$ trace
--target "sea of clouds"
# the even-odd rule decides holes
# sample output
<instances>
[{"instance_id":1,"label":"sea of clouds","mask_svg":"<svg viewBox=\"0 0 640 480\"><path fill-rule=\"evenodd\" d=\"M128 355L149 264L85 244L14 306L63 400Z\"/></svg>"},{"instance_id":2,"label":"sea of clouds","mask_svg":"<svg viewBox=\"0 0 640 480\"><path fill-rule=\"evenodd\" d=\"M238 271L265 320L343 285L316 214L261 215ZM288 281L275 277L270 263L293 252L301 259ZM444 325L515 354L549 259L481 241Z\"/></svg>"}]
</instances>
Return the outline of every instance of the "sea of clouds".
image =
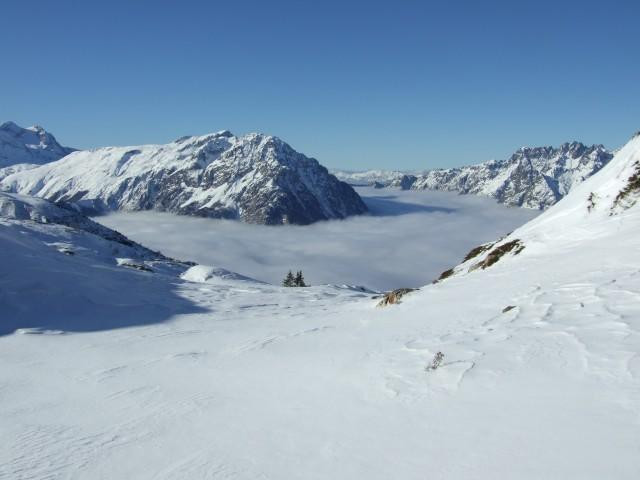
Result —
<instances>
[{"instance_id":1,"label":"sea of clouds","mask_svg":"<svg viewBox=\"0 0 640 480\"><path fill-rule=\"evenodd\" d=\"M270 283L280 283L288 270L303 270L307 283L360 285L379 290L428 284L444 270L458 263L471 248L504 235L536 216L540 212L500 205L488 198L444 192L415 192L361 187L357 189L371 211L370 215L317 223L309 226L266 226L245 224L237 221L199 218L154 212L114 213L95 219L123 233L132 239L172 257L225 268Z\"/></svg>"}]
</instances>

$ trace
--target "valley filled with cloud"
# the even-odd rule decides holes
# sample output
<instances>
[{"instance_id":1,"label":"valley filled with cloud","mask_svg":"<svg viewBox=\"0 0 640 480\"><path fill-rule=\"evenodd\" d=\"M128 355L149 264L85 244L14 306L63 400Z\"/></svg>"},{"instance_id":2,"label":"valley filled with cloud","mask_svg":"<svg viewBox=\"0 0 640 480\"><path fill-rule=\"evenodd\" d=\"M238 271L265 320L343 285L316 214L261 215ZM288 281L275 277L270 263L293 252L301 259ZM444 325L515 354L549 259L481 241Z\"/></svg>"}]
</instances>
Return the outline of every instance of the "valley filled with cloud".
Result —
<instances>
[{"instance_id":1,"label":"valley filled with cloud","mask_svg":"<svg viewBox=\"0 0 640 480\"><path fill-rule=\"evenodd\" d=\"M491 241L508 233L538 215L540 211L502 206L491 199L445 192L425 191L407 191L360 187L356 189L371 211L370 215L317 223L306 226L275 226L251 225L235 221L193 217L154 212L115 213L95 218L100 222L123 233L133 239L172 257L225 268L270 283L279 283L289 270L303 270L307 282L314 284L340 284L359 285L378 290L383 290L406 286L419 286L429 283L443 271L460 261L467 251L481 243Z\"/></svg>"}]
</instances>

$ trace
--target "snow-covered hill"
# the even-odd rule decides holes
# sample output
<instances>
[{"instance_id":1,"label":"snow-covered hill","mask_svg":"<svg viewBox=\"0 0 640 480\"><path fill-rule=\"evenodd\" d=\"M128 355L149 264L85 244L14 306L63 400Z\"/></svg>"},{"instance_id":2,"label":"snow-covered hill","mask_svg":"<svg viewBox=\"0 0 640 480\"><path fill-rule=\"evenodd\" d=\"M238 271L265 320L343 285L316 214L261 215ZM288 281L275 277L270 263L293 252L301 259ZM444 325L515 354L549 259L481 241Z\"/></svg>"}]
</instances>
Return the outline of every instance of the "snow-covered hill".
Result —
<instances>
[{"instance_id":1,"label":"snow-covered hill","mask_svg":"<svg viewBox=\"0 0 640 480\"><path fill-rule=\"evenodd\" d=\"M34 126L27 128L23 128L12 122L6 122L0 125L0 179L3 176L2 169L19 164L40 165L57 160L73 152L74 149L61 146L57 141L53 135L49 133L39 126Z\"/></svg>"},{"instance_id":2,"label":"snow-covered hill","mask_svg":"<svg viewBox=\"0 0 640 480\"><path fill-rule=\"evenodd\" d=\"M355 185L361 184L417 190L437 190L452 191L464 194L477 194L494 198L499 202L507 205L538 209L544 209L554 204L563 197L573 188L598 171L612 159L613 155L601 145L587 146L579 142L570 142L557 147L523 147L506 160L493 160L480 164L456 168L431 170L422 173L378 170L361 172L352 172L338 171L334 172L338 178Z\"/></svg>"},{"instance_id":3,"label":"snow-covered hill","mask_svg":"<svg viewBox=\"0 0 640 480\"><path fill-rule=\"evenodd\" d=\"M366 212L366 207L352 187L339 181L315 160L304 156L276 137L254 134L237 137L226 131L198 137L185 137L166 145L149 145L134 147L112 147L74 153L57 162L10 175L1 182L3 189L57 201L72 202L91 213L109 210L143 210L152 209L177 213L220 218L237 218L250 223L269 224L306 224L321 220L341 218Z\"/></svg>"},{"instance_id":4,"label":"snow-covered hill","mask_svg":"<svg viewBox=\"0 0 640 480\"><path fill-rule=\"evenodd\" d=\"M89 331L154 321L171 312L182 311L180 299L168 293L170 281L189 268L190 264L173 260L146 248L68 208L62 207L42 199L0 192L0 313L0 336L9 333L16 329L41 328L65 331Z\"/></svg>"},{"instance_id":5,"label":"snow-covered hill","mask_svg":"<svg viewBox=\"0 0 640 480\"><path fill-rule=\"evenodd\" d=\"M604 168L534 220L486 249L478 249L444 280L405 295L400 304L379 308L369 295L335 287L284 288L218 277L199 267L182 279L112 266L60 252L44 243L50 234L26 230L30 219L9 227L0 224L0 261L11 268L0 276L0 315L7 301L26 305L43 328L0 337L0 422L4 441L0 451L0 478L126 478L149 479L225 478L440 479L637 479L640 471L640 251L637 244L640 228L640 137L635 138ZM61 302L50 290L69 296L85 303L85 333L77 335L63 324L75 302ZM115 271L129 276L115 289L111 281ZM92 302L83 300L88 288L96 290Z\"/></svg>"}]
</instances>

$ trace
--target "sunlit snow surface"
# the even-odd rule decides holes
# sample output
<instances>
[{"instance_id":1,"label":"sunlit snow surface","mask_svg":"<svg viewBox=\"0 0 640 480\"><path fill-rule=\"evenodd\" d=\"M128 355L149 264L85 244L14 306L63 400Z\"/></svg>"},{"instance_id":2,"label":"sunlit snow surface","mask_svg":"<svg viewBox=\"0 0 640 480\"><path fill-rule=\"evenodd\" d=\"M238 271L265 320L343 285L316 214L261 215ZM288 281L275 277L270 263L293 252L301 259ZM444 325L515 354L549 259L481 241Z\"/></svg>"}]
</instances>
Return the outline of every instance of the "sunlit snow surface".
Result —
<instances>
[{"instance_id":1,"label":"sunlit snow surface","mask_svg":"<svg viewBox=\"0 0 640 480\"><path fill-rule=\"evenodd\" d=\"M347 284L364 285L376 289L389 289L407 286L420 286L430 282L444 270L458 263L471 248L504 235L538 215L539 211L501 206L491 199L445 192L419 192L382 189L357 188L373 215L354 217L341 221L320 222L310 226L277 226L250 225L234 221L197 218L152 212L116 213L95 219L100 222L123 233L133 239L169 255L215 265L272 283L279 283L289 269L302 269L308 282L315 284Z\"/></svg>"},{"instance_id":2,"label":"sunlit snow surface","mask_svg":"<svg viewBox=\"0 0 640 480\"><path fill-rule=\"evenodd\" d=\"M582 187L528 225L513 232L527 247L518 256L507 256L489 269L464 273L405 297L403 304L379 309L367 293L327 286L290 290L249 281L210 277L217 270L200 268L185 276L206 282L169 281L164 288L193 309L172 314L169 308L159 322L78 334L54 328L22 331L0 337L0 478L273 479L603 479L637 479L640 475L640 351L640 211L637 206L611 216L610 204L640 153L640 139ZM31 292L13 292L10 275L3 270L0 285L4 292L36 302L55 276L52 259L43 254L42 275ZM152 285L148 272L133 272L129 290L143 284L141 303ZM438 350L444 354L443 364L435 371L425 371ZM588 213L586 197L591 188L600 202ZM81 266L86 283L91 283L90 262ZM111 290L104 294L115 303L119 292ZM77 283L74 294L82 295L87 285ZM2 260L15 267L18 248L13 256ZM109 285L110 270L104 269L103 283ZM57 260L56 269L70 265Z\"/></svg>"}]
</instances>

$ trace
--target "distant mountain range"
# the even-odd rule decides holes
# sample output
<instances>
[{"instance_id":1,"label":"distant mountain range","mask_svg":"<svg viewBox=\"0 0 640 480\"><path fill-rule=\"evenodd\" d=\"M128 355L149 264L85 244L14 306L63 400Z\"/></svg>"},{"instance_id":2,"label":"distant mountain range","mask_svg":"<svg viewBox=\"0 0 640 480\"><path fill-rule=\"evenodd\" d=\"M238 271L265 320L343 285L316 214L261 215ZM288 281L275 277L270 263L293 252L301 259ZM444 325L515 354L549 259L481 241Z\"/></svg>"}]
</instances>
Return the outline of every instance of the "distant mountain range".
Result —
<instances>
[{"instance_id":1,"label":"distant mountain range","mask_svg":"<svg viewBox=\"0 0 640 480\"><path fill-rule=\"evenodd\" d=\"M165 145L147 145L132 147L110 147L72 153L57 161L45 163L53 155L49 154L38 162L45 165L14 165L4 174L0 188L7 191L36 196L56 202L70 203L86 213L97 213L113 210L156 210L207 217L235 219L258 224L308 224L319 220L338 219L367 212L367 207L351 186L338 180L315 160L297 152L278 137L252 133L238 138L226 130L204 136L184 137ZM18 147L10 146L7 157ZM15 124L4 124L13 129ZM25 135L17 135L19 141Z\"/></svg>"},{"instance_id":2,"label":"distant mountain range","mask_svg":"<svg viewBox=\"0 0 640 480\"><path fill-rule=\"evenodd\" d=\"M508 160L492 160L481 164L449 169L439 169L418 173L414 172L384 171L355 172L337 171L332 172L340 179L354 185L372 185L380 188L391 187L415 190L441 190L457 192L463 194L476 194L495 198L499 202L507 205L538 209L544 209L554 204L568 193L574 187L598 171L612 159L613 154L600 145L587 146L579 142L565 143L558 147L524 147L516 151Z\"/></svg>"},{"instance_id":3,"label":"distant mountain range","mask_svg":"<svg viewBox=\"0 0 640 480\"><path fill-rule=\"evenodd\" d=\"M147 145L131 147L111 147L82 151L60 145L53 135L38 126L22 128L10 121L0 125L0 189L71 204L89 215L112 210L157 210L189 215L234 219L260 224L308 224L320 220L339 219L368 212L364 202L350 185L370 185L380 188L398 188L406 190L441 190L489 196L506 205L544 210L564 197L571 189L598 171L611 160L613 154L600 145L587 146L579 142L564 143L558 147L523 147L505 160L493 160L472 166L416 172L374 170L362 172L335 171L331 174L315 160L297 152L280 138L255 133L238 137L226 131L200 136L184 137L165 145Z\"/></svg>"}]
</instances>

